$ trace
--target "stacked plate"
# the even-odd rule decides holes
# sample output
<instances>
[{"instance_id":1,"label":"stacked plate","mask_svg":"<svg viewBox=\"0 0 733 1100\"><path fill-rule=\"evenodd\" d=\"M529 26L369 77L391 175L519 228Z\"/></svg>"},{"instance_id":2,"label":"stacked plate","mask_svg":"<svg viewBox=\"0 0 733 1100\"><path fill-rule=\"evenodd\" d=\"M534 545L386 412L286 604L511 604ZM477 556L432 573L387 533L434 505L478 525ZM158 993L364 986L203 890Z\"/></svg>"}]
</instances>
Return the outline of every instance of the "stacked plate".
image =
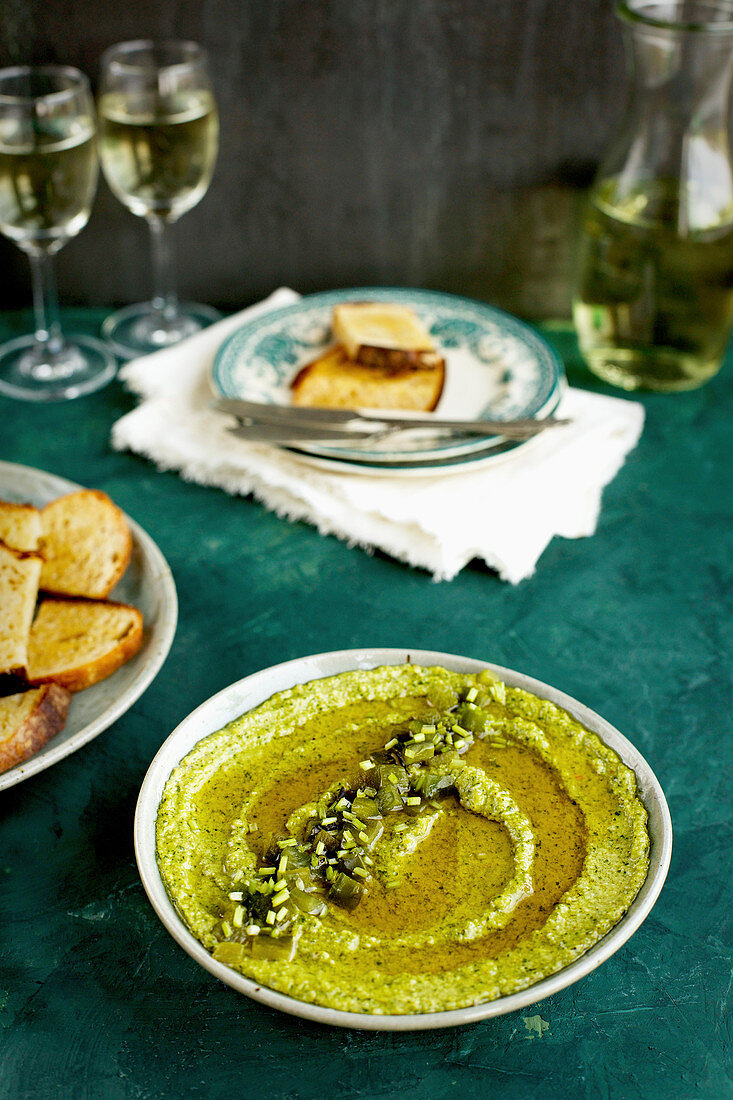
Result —
<instances>
[{"instance_id":1,"label":"stacked plate","mask_svg":"<svg viewBox=\"0 0 733 1100\"><path fill-rule=\"evenodd\" d=\"M532 328L500 310L477 301L434 291L374 287L318 293L244 324L221 346L212 369L212 387L219 396L283 405L291 404L291 383L300 368L323 353L333 342L330 325L333 306L344 301L374 301L411 306L427 327L446 360L446 383L434 416L441 419L489 420L542 419L551 415L559 403L564 384L563 366L554 350ZM397 473L457 469L489 461L511 449L527 444L492 435L452 438L422 430L392 434L383 439L309 443L287 448L312 462L355 472Z\"/></svg>"}]
</instances>

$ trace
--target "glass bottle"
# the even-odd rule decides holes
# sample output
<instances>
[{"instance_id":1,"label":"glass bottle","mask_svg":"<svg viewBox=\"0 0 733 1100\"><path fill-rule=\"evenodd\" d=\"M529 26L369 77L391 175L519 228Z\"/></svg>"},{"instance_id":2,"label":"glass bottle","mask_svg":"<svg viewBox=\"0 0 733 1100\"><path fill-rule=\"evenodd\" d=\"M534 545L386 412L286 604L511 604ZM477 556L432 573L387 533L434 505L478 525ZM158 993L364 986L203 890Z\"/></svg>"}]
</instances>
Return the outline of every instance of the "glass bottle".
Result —
<instances>
[{"instance_id":1,"label":"glass bottle","mask_svg":"<svg viewBox=\"0 0 733 1100\"><path fill-rule=\"evenodd\" d=\"M592 372L624 389L683 390L699 386L719 370L733 322L733 177L728 136L728 103L733 65L733 3L722 0L689 0L660 2L629 0L616 6L624 31L629 77L628 105L622 128L602 164L590 193L580 246L574 317L581 350Z\"/></svg>"}]
</instances>

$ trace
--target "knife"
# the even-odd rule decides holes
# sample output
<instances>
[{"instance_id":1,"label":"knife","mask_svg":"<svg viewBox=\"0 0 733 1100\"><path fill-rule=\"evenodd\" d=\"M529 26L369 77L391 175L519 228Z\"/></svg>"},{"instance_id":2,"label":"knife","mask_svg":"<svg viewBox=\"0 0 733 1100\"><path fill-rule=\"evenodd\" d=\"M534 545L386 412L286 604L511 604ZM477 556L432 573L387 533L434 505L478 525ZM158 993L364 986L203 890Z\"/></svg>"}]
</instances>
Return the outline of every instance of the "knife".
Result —
<instances>
[{"instance_id":1,"label":"knife","mask_svg":"<svg viewBox=\"0 0 733 1100\"><path fill-rule=\"evenodd\" d=\"M331 441L361 443L384 437L395 429L386 429L373 428L366 431L357 431L314 425L295 425L264 423L249 423L227 428L229 433L241 439L251 442L284 443L330 442Z\"/></svg>"},{"instance_id":2,"label":"knife","mask_svg":"<svg viewBox=\"0 0 733 1100\"><path fill-rule=\"evenodd\" d=\"M388 412L361 413L356 410L274 405L231 398L222 398L215 401L212 407L221 412L228 413L249 424L270 425L297 431L309 429L336 431L330 438L343 438L349 434L374 434L380 431L427 429L436 432L473 435L501 435L509 438L526 439L550 427L566 424L567 420L548 417L544 419L494 420L459 420L420 416L414 417L399 416ZM327 438L322 435L313 438Z\"/></svg>"}]
</instances>

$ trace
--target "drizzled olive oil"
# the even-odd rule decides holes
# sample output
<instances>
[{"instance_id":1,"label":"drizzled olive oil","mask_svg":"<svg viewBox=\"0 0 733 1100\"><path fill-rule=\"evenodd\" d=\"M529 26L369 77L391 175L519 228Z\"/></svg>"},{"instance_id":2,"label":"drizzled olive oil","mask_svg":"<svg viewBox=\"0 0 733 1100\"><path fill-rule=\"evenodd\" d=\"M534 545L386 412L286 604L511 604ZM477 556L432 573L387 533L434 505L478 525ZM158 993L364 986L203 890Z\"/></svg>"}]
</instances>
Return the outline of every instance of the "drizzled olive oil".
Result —
<instances>
[{"instance_id":1,"label":"drizzled olive oil","mask_svg":"<svg viewBox=\"0 0 733 1100\"><path fill-rule=\"evenodd\" d=\"M596 188L589 203L583 233L574 317L581 350L592 371L609 382L627 389L682 390L699 385L717 372L733 325L733 207L698 200L692 190L684 191L678 181L659 181L624 191L618 179L609 179Z\"/></svg>"}]
</instances>

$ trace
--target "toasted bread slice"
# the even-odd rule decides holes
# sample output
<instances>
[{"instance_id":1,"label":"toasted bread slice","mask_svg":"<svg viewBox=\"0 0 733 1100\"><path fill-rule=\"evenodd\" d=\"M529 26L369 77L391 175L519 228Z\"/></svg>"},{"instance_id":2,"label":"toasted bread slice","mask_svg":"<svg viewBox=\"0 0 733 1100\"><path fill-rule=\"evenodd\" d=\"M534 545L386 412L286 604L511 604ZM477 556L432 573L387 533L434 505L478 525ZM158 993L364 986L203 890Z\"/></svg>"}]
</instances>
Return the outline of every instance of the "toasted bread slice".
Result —
<instances>
[{"instance_id":1,"label":"toasted bread slice","mask_svg":"<svg viewBox=\"0 0 733 1100\"><path fill-rule=\"evenodd\" d=\"M428 366L434 363L436 356L435 345L426 327L410 307L376 302L341 303L333 308L332 329L335 340L343 346L349 358L362 364L397 369L409 366Z\"/></svg>"},{"instance_id":2,"label":"toasted bread slice","mask_svg":"<svg viewBox=\"0 0 733 1100\"><path fill-rule=\"evenodd\" d=\"M23 551L34 551L38 549L42 529L40 511L30 504L12 503L0 500L0 541L12 549Z\"/></svg>"},{"instance_id":3,"label":"toasted bread slice","mask_svg":"<svg viewBox=\"0 0 733 1100\"><path fill-rule=\"evenodd\" d=\"M0 674L24 674L27 666L27 644L37 596L41 571L41 558L33 552L14 549L0 542Z\"/></svg>"},{"instance_id":4,"label":"toasted bread slice","mask_svg":"<svg viewBox=\"0 0 733 1100\"><path fill-rule=\"evenodd\" d=\"M41 512L43 566L40 583L42 589L57 595L82 596L100 599L107 596L124 574L130 559L132 544L131 535L123 513L104 492L96 490L81 490L61 497L47 505Z\"/></svg>"},{"instance_id":5,"label":"toasted bread slice","mask_svg":"<svg viewBox=\"0 0 733 1100\"><path fill-rule=\"evenodd\" d=\"M72 692L77 692L111 675L140 649L143 639L143 619L138 609L128 605L106 601L62 599L47 599L41 603L30 630L27 671L28 681L35 685L53 681L62 685Z\"/></svg>"},{"instance_id":6,"label":"toasted bread slice","mask_svg":"<svg viewBox=\"0 0 733 1100\"><path fill-rule=\"evenodd\" d=\"M445 373L444 361L439 358L428 367L405 366L401 368L368 366L352 361L342 347L336 346L300 370L291 384L293 403L302 406L345 408L399 409L423 411L431 411L436 407L444 385Z\"/></svg>"},{"instance_id":7,"label":"toasted bread slice","mask_svg":"<svg viewBox=\"0 0 733 1100\"><path fill-rule=\"evenodd\" d=\"M29 690L0 699L0 773L27 759L41 748L64 727L71 697L70 693L58 684L49 684Z\"/></svg>"}]
</instances>

